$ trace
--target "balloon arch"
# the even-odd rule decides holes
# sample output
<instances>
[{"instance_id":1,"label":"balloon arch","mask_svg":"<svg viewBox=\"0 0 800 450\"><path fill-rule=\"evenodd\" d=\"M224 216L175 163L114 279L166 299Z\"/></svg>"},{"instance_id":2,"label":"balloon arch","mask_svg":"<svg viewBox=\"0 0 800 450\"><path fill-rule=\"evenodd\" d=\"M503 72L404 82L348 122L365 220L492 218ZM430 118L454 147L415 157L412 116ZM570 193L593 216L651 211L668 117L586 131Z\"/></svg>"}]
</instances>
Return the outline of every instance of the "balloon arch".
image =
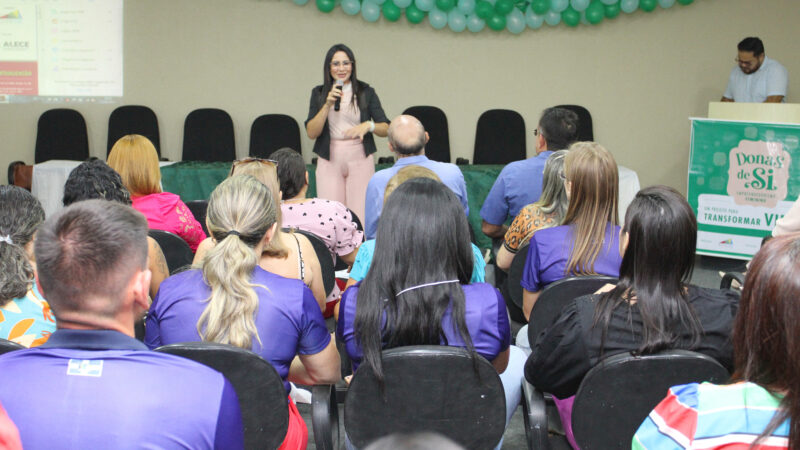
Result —
<instances>
[{"instance_id":1,"label":"balloon arch","mask_svg":"<svg viewBox=\"0 0 800 450\"><path fill-rule=\"evenodd\" d=\"M692 4L694 0L315 0L317 8L322 12L329 13L339 4L343 11L349 15L360 14L367 22L376 22L382 14L387 21L396 22L404 12L409 23L418 24L428 17L428 21L433 28L440 29L447 27L456 32L464 31L479 32L487 26L492 30L499 31L505 29L517 35L527 28L538 29L544 24L555 26L563 23L572 28L580 24L595 25L607 19L615 19L621 12L632 13L638 10L652 12L658 7L665 9L671 7L677 3L684 5ZM305 5L309 0L292 0L299 5Z\"/></svg>"}]
</instances>

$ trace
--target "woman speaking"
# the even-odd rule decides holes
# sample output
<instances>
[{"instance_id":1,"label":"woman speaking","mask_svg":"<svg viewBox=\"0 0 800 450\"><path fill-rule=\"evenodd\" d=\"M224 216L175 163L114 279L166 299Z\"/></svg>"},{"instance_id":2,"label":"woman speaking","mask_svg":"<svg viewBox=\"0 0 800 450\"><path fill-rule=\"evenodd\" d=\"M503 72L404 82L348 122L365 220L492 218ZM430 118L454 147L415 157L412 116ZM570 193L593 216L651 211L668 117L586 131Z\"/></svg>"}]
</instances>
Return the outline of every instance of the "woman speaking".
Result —
<instances>
[{"instance_id":1,"label":"woman speaking","mask_svg":"<svg viewBox=\"0 0 800 450\"><path fill-rule=\"evenodd\" d=\"M336 44L329 49L325 58L323 70L323 84L312 89L308 118L305 123L308 138L316 139L313 150L319 157L316 170L317 196L323 198L342 202L363 221L364 215L366 187L374 171L373 154L376 150L373 134L383 137L387 135L389 123L374 89L367 84L357 79L356 62L352 50L343 44Z\"/></svg>"}]
</instances>

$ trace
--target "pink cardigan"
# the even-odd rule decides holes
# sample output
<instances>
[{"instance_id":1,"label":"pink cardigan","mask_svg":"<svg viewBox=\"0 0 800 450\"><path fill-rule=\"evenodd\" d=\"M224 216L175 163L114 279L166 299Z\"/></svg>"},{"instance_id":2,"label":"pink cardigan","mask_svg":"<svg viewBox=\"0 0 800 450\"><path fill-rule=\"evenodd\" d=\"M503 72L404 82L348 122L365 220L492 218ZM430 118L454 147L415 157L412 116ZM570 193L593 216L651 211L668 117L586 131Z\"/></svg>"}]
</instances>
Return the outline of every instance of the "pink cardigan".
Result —
<instances>
[{"instance_id":1,"label":"pink cardigan","mask_svg":"<svg viewBox=\"0 0 800 450\"><path fill-rule=\"evenodd\" d=\"M206 237L199 222L195 218L187 206L183 203L178 195L166 192L132 197L133 208L142 213L147 219L149 228L171 232L178 235L188 243L193 252Z\"/></svg>"}]
</instances>

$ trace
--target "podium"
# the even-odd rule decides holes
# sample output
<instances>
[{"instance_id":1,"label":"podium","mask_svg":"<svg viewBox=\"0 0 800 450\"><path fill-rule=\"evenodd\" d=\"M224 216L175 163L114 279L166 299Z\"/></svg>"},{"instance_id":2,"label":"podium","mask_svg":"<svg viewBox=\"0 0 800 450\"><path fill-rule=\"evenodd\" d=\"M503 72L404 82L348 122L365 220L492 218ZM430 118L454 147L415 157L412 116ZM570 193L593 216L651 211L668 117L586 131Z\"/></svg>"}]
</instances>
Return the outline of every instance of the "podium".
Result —
<instances>
[{"instance_id":1,"label":"podium","mask_svg":"<svg viewBox=\"0 0 800 450\"><path fill-rule=\"evenodd\" d=\"M691 143L689 160L687 197L697 217L698 223L697 253L739 259L750 259L759 249L763 238L771 233L776 221L788 211L800 193L800 104L727 103L715 102L709 104L709 118L691 118Z\"/></svg>"}]
</instances>

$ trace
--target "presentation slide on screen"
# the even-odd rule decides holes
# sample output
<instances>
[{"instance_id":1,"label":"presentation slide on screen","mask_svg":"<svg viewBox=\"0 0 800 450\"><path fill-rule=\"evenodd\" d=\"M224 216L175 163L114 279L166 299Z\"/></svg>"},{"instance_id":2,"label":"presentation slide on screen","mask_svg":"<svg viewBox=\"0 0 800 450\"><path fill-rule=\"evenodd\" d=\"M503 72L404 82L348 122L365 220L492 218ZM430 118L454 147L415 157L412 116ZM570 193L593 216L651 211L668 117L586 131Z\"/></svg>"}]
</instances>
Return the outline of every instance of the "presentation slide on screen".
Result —
<instances>
[{"instance_id":1,"label":"presentation slide on screen","mask_svg":"<svg viewBox=\"0 0 800 450\"><path fill-rule=\"evenodd\" d=\"M123 0L0 0L0 103L45 102L111 102L123 95Z\"/></svg>"}]
</instances>

